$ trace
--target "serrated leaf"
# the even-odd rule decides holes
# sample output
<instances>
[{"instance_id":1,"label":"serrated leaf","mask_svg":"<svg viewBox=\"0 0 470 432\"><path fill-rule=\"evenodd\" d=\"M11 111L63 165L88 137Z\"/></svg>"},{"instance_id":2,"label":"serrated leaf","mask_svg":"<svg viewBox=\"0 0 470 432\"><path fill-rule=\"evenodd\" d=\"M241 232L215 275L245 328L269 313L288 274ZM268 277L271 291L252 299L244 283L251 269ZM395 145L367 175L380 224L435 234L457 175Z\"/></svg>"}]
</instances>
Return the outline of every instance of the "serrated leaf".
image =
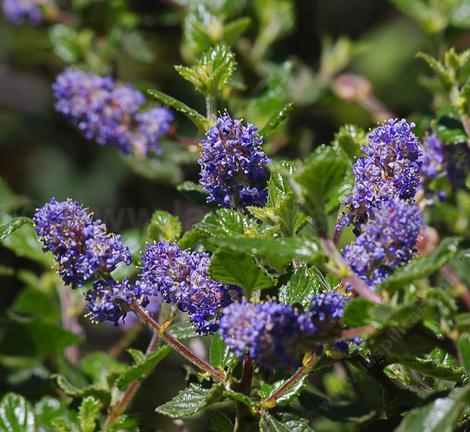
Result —
<instances>
[{"instance_id":1,"label":"serrated leaf","mask_svg":"<svg viewBox=\"0 0 470 432\"><path fill-rule=\"evenodd\" d=\"M434 128L437 136L443 143L452 145L466 142L468 138L461 122L459 113L454 107L446 106L439 110Z\"/></svg>"},{"instance_id":2,"label":"serrated leaf","mask_svg":"<svg viewBox=\"0 0 470 432\"><path fill-rule=\"evenodd\" d=\"M191 383L186 389L179 392L177 396L170 401L156 408L157 412L174 419L190 417L195 415L201 411L211 403L215 402L220 399L221 395L220 387L216 386L212 388L205 388L198 384Z\"/></svg>"},{"instance_id":3,"label":"serrated leaf","mask_svg":"<svg viewBox=\"0 0 470 432\"><path fill-rule=\"evenodd\" d=\"M382 286L392 288L401 287L408 283L421 279L430 275L439 269L444 265L457 253L459 240L455 238L448 238L443 240L436 251L432 255L412 260L408 265L396 272L382 283Z\"/></svg>"},{"instance_id":4,"label":"serrated leaf","mask_svg":"<svg viewBox=\"0 0 470 432\"><path fill-rule=\"evenodd\" d=\"M187 322L179 322L170 326L168 330L171 335L180 341L184 341L198 336L195 330L193 325Z\"/></svg>"},{"instance_id":5,"label":"serrated leaf","mask_svg":"<svg viewBox=\"0 0 470 432\"><path fill-rule=\"evenodd\" d=\"M274 417L267 413L261 417L260 424L260 432L291 432L291 429L287 426L274 418Z\"/></svg>"},{"instance_id":6,"label":"serrated leaf","mask_svg":"<svg viewBox=\"0 0 470 432\"><path fill-rule=\"evenodd\" d=\"M140 361L136 364L130 367L126 370L117 378L116 383L117 387L121 390L125 390L133 381L140 379L144 379L150 374L157 364L161 362L171 351L171 347L169 345L165 345L153 353L144 356L146 357Z\"/></svg>"},{"instance_id":7,"label":"serrated leaf","mask_svg":"<svg viewBox=\"0 0 470 432\"><path fill-rule=\"evenodd\" d=\"M6 393L0 401L0 430L7 432L36 432L36 422L34 413L32 407L29 402L25 400L22 396L12 393Z\"/></svg>"},{"instance_id":8,"label":"serrated leaf","mask_svg":"<svg viewBox=\"0 0 470 432\"><path fill-rule=\"evenodd\" d=\"M462 333L458 341L459 356L460 358L461 363L467 372L468 373L470 373L470 334L468 333Z\"/></svg>"},{"instance_id":9,"label":"serrated leaf","mask_svg":"<svg viewBox=\"0 0 470 432\"><path fill-rule=\"evenodd\" d=\"M65 377L59 374L55 374L57 375L52 375L52 377L59 388L66 394L75 398L83 398L89 396L91 396L101 401L106 405L111 401L111 395L109 391L104 389L97 386L91 385L82 387L78 387L69 382Z\"/></svg>"},{"instance_id":10,"label":"serrated leaf","mask_svg":"<svg viewBox=\"0 0 470 432\"><path fill-rule=\"evenodd\" d=\"M369 324L371 320L368 313L370 308L374 306L374 304L366 299L359 297L357 297L350 300L346 305L344 311L344 315L342 321L345 327L360 327Z\"/></svg>"},{"instance_id":11,"label":"serrated leaf","mask_svg":"<svg viewBox=\"0 0 470 432\"><path fill-rule=\"evenodd\" d=\"M214 280L242 287L248 298L253 291L269 288L275 285L276 279L270 275L262 268L257 264L253 257L245 253L238 253L224 249L220 249L215 252L212 258L209 270L209 273Z\"/></svg>"},{"instance_id":12,"label":"serrated leaf","mask_svg":"<svg viewBox=\"0 0 470 432\"><path fill-rule=\"evenodd\" d=\"M231 353L223 339L216 333L212 338L210 347L209 356L211 365L215 367L215 368L219 368L223 369L227 364L228 360L230 359Z\"/></svg>"},{"instance_id":13,"label":"serrated leaf","mask_svg":"<svg viewBox=\"0 0 470 432\"><path fill-rule=\"evenodd\" d=\"M424 375L444 380L458 382L462 380L464 376L464 371L462 368L444 364L442 362L432 359L412 358L400 356L395 356L400 363L417 371Z\"/></svg>"},{"instance_id":14,"label":"serrated leaf","mask_svg":"<svg viewBox=\"0 0 470 432\"><path fill-rule=\"evenodd\" d=\"M230 390L226 390L225 392L224 390L223 396L235 401L240 402L249 407L250 407L252 406L252 402L249 396L246 395L242 393Z\"/></svg>"},{"instance_id":15,"label":"serrated leaf","mask_svg":"<svg viewBox=\"0 0 470 432\"><path fill-rule=\"evenodd\" d=\"M260 135L266 138L282 123L285 121L294 107L292 103L286 103L280 110L276 112L271 116L266 124L260 131Z\"/></svg>"},{"instance_id":16,"label":"serrated leaf","mask_svg":"<svg viewBox=\"0 0 470 432\"><path fill-rule=\"evenodd\" d=\"M78 39L78 34L75 29L63 24L54 24L49 30L49 37L55 54L67 63L76 63L80 58L81 51Z\"/></svg>"},{"instance_id":17,"label":"serrated leaf","mask_svg":"<svg viewBox=\"0 0 470 432\"><path fill-rule=\"evenodd\" d=\"M32 220L30 218L24 217L17 217L12 219L4 224L0 225L0 240L4 240L16 231L26 224L32 224Z\"/></svg>"},{"instance_id":18,"label":"serrated leaf","mask_svg":"<svg viewBox=\"0 0 470 432\"><path fill-rule=\"evenodd\" d=\"M211 242L221 247L237 252L250 254L263 261L277 270L281 271L291 262L295 259L305 262L315 262L321 254L319 247L316 242L293 237L288 238L214 238L210 239Z\"/></svg>"},{"instance_id":19,"label":"serrated leaf","mask_svg":"<svg viewBox=\"0 0 470 432\"><path fill-rule=\"evenodd\" d=\"M228 237L251 235L256 234L256 222L244 215L238 211L230 209L219 209L206 215L202 221L197 225L198 229L211 236L212 237Z\"/></svg>"},{"instance_id":20,"label":"serrated leaf","mask_svg":"<svg viewBox=\"0 0 470 432\"><path fill-rule=\"evenodd\" d=\"M454 82L450 71L440 62L433 57L423 52L420 52L415 56L425 61L428 65L437 75L442 82L445 88L449 89L453 86Z\"/></svg>"},{"instance_id":21,"label":"serrated leaf","mask_svg":"<svg viewBox=\"0 0 470 432\"><path fill-rule=\"evenodd\" d=\"M211 421L211 426L214 432L233 432L233 425L230 419L226 415L219 411L213 411L209 413Z\"/></svg>"},{"instance_id":22,"label":"serrated leaf","mask_svg":"<svg viewBox=\"0 0 470 432\"><path fill-rule=\"evenodd\" d=\"M367 135L364 130L356 126L348 124L341 127L334 137L333 146L338 149L341 149L349 158L353 163L358 156L360 156L362 146L367 145Z\"/></svg>"},{"instance_id":23,"label":"serrated leaf","mask_svg":"<svg viewBox=\"0 0 470 432\"><path fill-rule=\"evenodd\" d=\"M174 67L182 77L193 85L195 89L207 97L212 96L216 96L230 81L236 67L235 56L226 45L220 44L211 48L208 52L204 53L194 66L190 67L178 66Z\"/></svg>"},{"instance_id":24,"label":"serrated leaf","mask_svg":"<svg viewBox=\"0 0 470 432\"><path fill-rule=\"evenodd\" d=\"M95 430L100 410L102 406L101 402L94 398L90 396L84 398L79 408L79 420L81 432L94 432Z\"/></svg>"},{"instance_id":25,"label":"serrated leaf","mask_svg":"<svg viewBox=\"0 0 470 432\"><path fill-rule=\"evenodd\" d=\"M147 228L147 236L148 240L153 241L165 241L170 242L174 241L179 238L182 232L182 225L179 219L168 212L159 210L153 213L151 220Z\"/></svg>"},{"instance_id":26,"label":"serrated leaf","mask_svg":"<svg viewBox=\"0 0 470 432\"><path fill-rule=\"evenodd\" d=\"M304 265L295 269L288 283L281 287L279 293L279 299L282 303L293 305L298 304L305 308L310 303L312 296L317 294L325 290L324 280L320 280L321 276L318 269L310 267Z\"/></svg>"},{"instance_id":27,"label":"serrated leaf","mask_svg":"<svg viewBox=\"0 0 470 432\"><path fill-rule=\"evenodd\" d=\"M210 123L205 117L200 114L195 110L191 108L182 102L166 94L154 89L147 90L148 94L156 99L164 105L168 106L173 108L184 115L196 125L200 130L205 131L210 127Z\"/></svg>"},{"instance_id":28,"label":"serrated leaf","mask_svg":"<svg viewBox=\"0 0 470 432\"><path fill-rule=\"evenodd\" d=\"M295 385L290 388L287 392L283 393L280 397L276 399L276 405L279 406L285 405L289 403L300 394L300 392L305 385L307 376L305 376L296 382ZM269 390L264 396L265 398L273 395L278 389L284 385L287 380L280 380L269 386Z\"/></svg>"},{"instance_id":29,"label":"serrated leaf","mask_svg":"<svg viewBox=\"0 0 470 432\"><path fill-rule=\"evenodd\" d=\"M455 430L455 427L464 409L470 402L470 386L454 389L447 397L437 398L432 402L422 407L410 411L404 418L395 432L451 432Z\"/></svg>"},{"instance_id":30,"label":"serrated leaf","mask_svg":"<svg viewBox=\"0 0 470 432\"><path fill-rule=\"evenodd\" d=\"M306 162L303 167L299 169L290 177L293 188L301 204L312 217L317 230L324 235L326 231L326 217L324 207L327 202L336 192L343 182L343 180L350 165L345 156L343 156L336 150L331 147L322 146L317 149Z\"/></svg>"}]
</instances>

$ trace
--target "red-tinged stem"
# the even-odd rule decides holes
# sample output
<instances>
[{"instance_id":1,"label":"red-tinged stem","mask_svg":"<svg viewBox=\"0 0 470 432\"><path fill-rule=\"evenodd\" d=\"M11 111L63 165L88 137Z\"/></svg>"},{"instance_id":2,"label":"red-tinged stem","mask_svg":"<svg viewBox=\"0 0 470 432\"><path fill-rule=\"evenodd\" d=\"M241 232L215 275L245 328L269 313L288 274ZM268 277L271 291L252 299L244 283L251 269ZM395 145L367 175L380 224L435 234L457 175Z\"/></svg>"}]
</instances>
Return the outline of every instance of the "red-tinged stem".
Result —
<instances>
[{"instance_id":1,"label":"red-tinged stem","mask_svg":"<svg viewBox=\"0 0 470 432\"><path fill-rule=\"evenodd\" d=\"M456 288L460 295L460 296L466 305L469 310L470 308L470 292L468 288L464 282L456 275L449 265L445 265L440 269L440 273Z\"/></svg>"},{"instance_id":2,"label":"red-tinged stem","mask_svg":"<svg viewBox=\"0 0 470 432\"><path fill-rule=\"evenodd\" d=\"M372 326L368 325L367 326L345 329L341 331L338 337L338 340L342 340L350 338L357 336L363 336L371 334L375 332L376 330L377 329Z\"/></svg>"},{"instance_id":3,"label":"red-tinged stem","mask_svg":"<svg viewBox=\"0 0 470 432\"><path fill-rule=\"evenodd\" d=\"M157 334L160 339L169 345L182 356L190 362L209 375L216 381L221 382L225 380L225 375L222 371L215 368L199 357L192 351L178 340L166 332L166 328L162 325L150 317L145 310L135 302L131 303L130 308L144 325Z\"/></svg>"},{"instance_id":4,"label":"red-tinged stem","mask_svg":"<svg viewBox=\"0 0 470 432\"><path fill-rule=\"evenodd\" d=\"M299 382L302 378L308 374L314 365L317 359L318 358L311 353L308 358L305 360L303 365L278 389L272 394L261 402L261 406L266 409L270 409L275 407L279 398L287 392Z\"/></svg>"},{"instance_id":5,"label":"red-tinged stem","mask_svg":"<svg viewBox=\"0 0 470 432\"><path fill-rule=\"evenodd\" d=\"M367 299L368 300L378 304L382 303L382 299L380 295L371 290L363 281L354 274L342 257L340 253L335 245L331 240L327 239L321 239L321 244L324 250L328 257L332 260L342 269L347 269L347 274L344 278L344 281L350 284L353 290L359 295Z\"/></svg>"},{"instance_id":6,"label":"red-tinged stem","mask_svg":"<svg viewBox=\"0 0 470 432\"><path fill-rule=\"evenodd\" d=\"M113 425L116 420L125 412L131 403L140 387L144 379L140 378L132 382L127 388L124 394L118 404L110 408L109 412L104 424L104 429L108 428ZM157 350L159 346L160 342L160 338L154 333L147 348L146 353L147 355Z\"/></svg>"},{"instance_id":7,"label":"red-tinged stem","mask_svg":"<svg viewBox=\"0 0 470 432\"><path fill-rule=\"evenodd\" d=\"M251 392L252 381L253 375L253 361L249 356L245 355L243 363L242 375L241 380L237 388L240 393L250 396ZM244 404L238 401L237 406L237 412L235 421L234 432L243 432L249 429L249 428L253 422L254 418L249 408Z\"/></svg>"}]
</instances>

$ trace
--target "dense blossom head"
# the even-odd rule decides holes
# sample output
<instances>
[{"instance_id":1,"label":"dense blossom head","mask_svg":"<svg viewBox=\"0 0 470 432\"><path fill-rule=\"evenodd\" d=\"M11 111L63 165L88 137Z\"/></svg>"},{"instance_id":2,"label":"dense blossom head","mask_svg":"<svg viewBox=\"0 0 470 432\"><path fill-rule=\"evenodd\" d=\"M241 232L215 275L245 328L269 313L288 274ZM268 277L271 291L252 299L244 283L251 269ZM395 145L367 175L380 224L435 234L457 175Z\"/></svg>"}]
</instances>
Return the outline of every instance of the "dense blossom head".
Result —
<instances>
[{"instance_id":1,"label":"dense blossom head","mask_svg":"<svg viewBox=\"0 0 470 432\"><path fill-rule=\"evenodd\" d=\"M220 334L228 346L237 356L248 355L262 368L283 367L294 367L298 365L302 351L301 340L315 335L315 329L308 316L297 312L293 307L274 302L256 303L250 303L243 299L242 303L234 303L224 309L220 322Z\"/></svg>"},{"instance_id":2,"label":"dense blossom head","mask_svg":"<svg viewBox=\"0 0 470 432\"><path fill-rule=\"evenodd\" d=\"M56 109L67 117L83 134L87 139L95 141L99 144L117 146L125 154L133 152L145 155L151 150L159 151L158 143L164 134L168 133L173 117L172 113L166 108L156 108L141 112L142 107L145 102L144 95L129 85L117 83L110 77L104 77L69 68L58 76L53 86L54 93L56 100Z\"/></svg>"},{"instance_id":3,"label":"dense blossom head","mask_svg":"<svg viewBox=\"0 0 470 432\"><path fill-rule=\"evenodd\" d=\"M445 155L445 147L434 132L432 132L426 136L423 142L423 154L421 172L424 180L431 179L436 177L445 171L446 156Z\"/></svg>"},{"instance_id":4,"label":"dense blossom head","mask_svg":"<svg viewBox=\"0 0 470 432\"><path fill-rule=\"evenodd\" d=\"M267 199L266 174L265 167L269 160L261 148L263 140L258 134L257 128L251 124L246 125L240 120L233 120L227 113L216 119L216 125L210 128L205 138L201 141L202 151L202 156L198 162L201 167L200 181L209 194L208 201L216 203L223 207L229 207L255 205L264 205Z\"/></svg>"},{"instance_id":5,"label":"dense blossom head","mask_svg":"<svg viewBox=\"0 0 470 432\"><path fill-rule=\"evenodd\" d=\"M119 282L98 280L94 283L93 288L88 291L85 295L89 312L88 315L92 321L101 323L106 321L110 321L117 326L120 320L124 320L127 310L123 307L123 303L130 304L136 297L135 288L126 278Z\"/></svg>"},{"instance_id":6,"label":"dense blossom head","mask_svg":"<svg viewBox=\"0 0 470 432\"><path fill-rule=\"evenodd\" d=\"M366 222L370 212L384 202L398 198L403 199L412 199L415 195L420 183L421 152L417 138L411 131L415 124L409 124L404 120L389 120L370 133L368 146L363 148L364 155L355 162L353 169L355 177L355 184L352 192L346 202L347 211L340 220L339 226L344 226L352 222L357 232L362 223Z\"/></svg>"},{"instance_id":7,"label":"dense blossom head","mask_svg":"<svg viewBox=\"0 0 470 432\"><path fill-rule=\"evenodd\" d=\"M41 7L52 3L52 0L3 0L2 9L5 16L11 21L18 24L27 21L31 22L33 24L38 24L43 20L43 15Z\"/></svg>"},{"instance_id":8,"label":"dense blossom head","mask_svg":"<svg viewBox=\"0 0 470 432\"><path fill-rule=\"evenodd\" d=\"M35 229L40 238L45 251L52 251L59 265L59 271L65 283L76 286L80 286L97 272L112 272L118 264L122 262L130 264L130 252L122 243L119 236L107 232L105 224L98 220L93 220L92 215L77 202L69 199L60 202L54 198L36 211L34 217Z\"/></svg>"},{"instance_id":9,"label":"dense blossom head","mask_svg":"<svg viewBox=\"0 0 470 432\"><path fill-rule=\"evenodd\" d=\"M341 294L341 293L334 291L323 292L312 297L309 312L313 321L318 325L336 320L340 320L344 314L344 308L348 300L349 299Z\"/></svg>"},{"instance_id":10,"label":"dense blossom head","mask_svg":"<svg viewBox=\"0 0 470 432\"><path fill-rule=\"evenodd\" d=\"M399 199L384 203L371 214L367 223L361 227L361 234L350 244L345 247L343 254L353 271L372 287L382 281L397 267L404 265L411 259L418 236L423 223L422 215L417 205Z\"/></svg>"},{"instance_id":11,"label":"dense blossom head","mask_svg":"<svg viewBox=\"0 0 470 432\"><path fill-rule=\"evenodd\" d=\"M144 264L139 285L140 293L147 296L161 296L162 301L176 305L182 312L187 312L190 320L194 325L199 333L204 334L214 333L218 328L218 320L221 310L232 302L234 297L239 297L239 289L232 286L227 286L212 279L208 273L210 258L207 253L190 252L182 250L175 244L161 242L149 245L142 258Z\"/></svg>"}]
</instances>

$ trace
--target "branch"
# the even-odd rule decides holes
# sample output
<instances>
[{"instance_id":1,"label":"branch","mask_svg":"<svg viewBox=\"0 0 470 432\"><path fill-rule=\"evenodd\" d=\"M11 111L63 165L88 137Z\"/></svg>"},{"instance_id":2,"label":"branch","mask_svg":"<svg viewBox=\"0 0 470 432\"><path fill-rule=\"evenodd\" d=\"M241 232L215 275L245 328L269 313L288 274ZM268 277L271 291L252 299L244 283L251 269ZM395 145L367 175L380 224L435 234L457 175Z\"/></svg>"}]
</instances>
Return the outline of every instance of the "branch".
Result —
<instances>
[{"instance_id":1,"label":"branch","mask_svg":"<svg viewBox=\"0 0 470 432\"><path fill-rule=\"evenodd\" d=\"M121 399L116 406L110 407L109 412L104 424L104 429L108 428L113 425L116 420L124 413L129 406L140 387L143 381L143 378L138 378L129 385ZM146 355L156 351L158 349L160 340L158 336L154 333L151 339L146 351Z\"/></svg>"},{"instance_id":2,"label":"branch","mask_svg":"<svg viewBox=\"0 0 470 432\"><path fill-rule=\"evenodd\" d=\"M160 339L169 345L182 356L190 362L208 374L216 381L221 382L225 380L225 375L222 371L215 368L207 362L199 357L192 351L175 338L166 332L166 327L165 327L150 317L145 310L134 301L131 303L130 308L144 325L157 334Z\"/></svg>"},{"instance_id":3,"label":"branch","mask_svg":"<svg viewBox=\"0 0 470 432\"><path fill-rule=\"evenodd\" d=\"M302 378L308 374L316 362L317 358L315 355L311 354L304 360L304 364L278 389L268 397L261 401L261 407L266 409L270 409L275 407L279 398L287 392L299 382Z\"/></svg>"}]
</instances>

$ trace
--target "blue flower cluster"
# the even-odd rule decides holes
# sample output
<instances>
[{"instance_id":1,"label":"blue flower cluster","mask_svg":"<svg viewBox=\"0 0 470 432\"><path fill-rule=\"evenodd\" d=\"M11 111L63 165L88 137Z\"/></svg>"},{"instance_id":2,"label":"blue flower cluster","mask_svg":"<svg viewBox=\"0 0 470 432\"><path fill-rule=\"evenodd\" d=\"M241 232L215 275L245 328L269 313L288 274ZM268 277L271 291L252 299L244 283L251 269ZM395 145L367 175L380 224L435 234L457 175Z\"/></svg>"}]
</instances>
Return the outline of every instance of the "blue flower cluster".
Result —
<instances>
[{"instance_id":1,"label":"blue flower cluster","mask_svg":"<svg viewBox=\"0 0 470 432\"><path fill-rule=\"evenodd\" d=\"M362 149L367 155L358 159L354 166L356 181L353 191L347 202L349 212L339 224L353 223L357 237L353 242L344 248L343 255L353 271L371 287L386 279L396 267L404 265L411 259L418 236L423 223L421 212L413 200L421 180L422 153L417 139L411 131L412 126L403 121L390 120L369 135L369 147Z\"/></svg>"},{"instance_id":2,"label":"blue flower cluster","mask_svg":"<svg viewBox=\"0 0 470 432\"><path fill-rule=\"evenodd\" d=\"M340 320L343 316L347 298L334 290L316 295L312 298L310 308L305 312L300 312L291 306L271 301L260 303L248 303L245 298L239 303L234 303L224 309L220 322L220 333L229 348L238 356L248 354L261 368L294 367L298 366L300 358L306 345L313 342L313 338L332 336L340 330ZM343 351L347 350L348 346L347 340L334 345ZM318 345L319 351L323 345Z\"/></svg>"},{"instance_id":3,"label":"blue flower cluster","mask_svg":"<svg viewBox=\"0 0 470 432\"><path fill-rule=\"evenodd\" d=\"M305 315L300 314L291 306L278 303L272 301L263 303L250 303L243 299L241 303L233 303L224 310L220 322L220 334L228 346L238 357L246 353L262 368L287 367L297 366L302 352L301 340L314 335L314 327Z\"/></svg>"},{"instance_id":4,"label":"blue flower cluster","mask_svg":"<svg viewBox=\"0 0 470 432\"><path fill-rule=\"evenodd\" d=\"M52 197L51 201L36 211L33 219L36 231L39 236L45 251L52 251L59 265L59 272L65 283L75 286L80 286L98 272L108 273L114 270L120 262L130 264L131 257L128 248L123 245L119 236L107 232L105 224L98 220L93 220L92 215L77 202L69 199L61 202Z\"/></svg>"},{"instance_id":5,"label":"blue flower cluster","mask_svg":"<svg viewBox=\"0 0 470 432\"><path fill-rule=\"evenodd\" d=\"M423 144L423 150L422 167L421 169L422 175L425 180L435 178L446 171L446 161L445 148L442 142L438 138L434 131L425 137Z\"/></svg>"},{"instance_id":6,"label":"blue flower cluster","mask_svg":"<svg viewBox=\"0 0 470 432\"><path fill-rule=\"evenodd\" d=\"M209 194L208 201L216 203L223 207L231 207L256 205L265 205L267 198L267 179L265 167L270 160L263 152L261 147L263 140L255 126L251 124L245 126L241 120L233 120L227 113L217 118L215 126L211 127L206 136L201 142L202 150L202 156L198 162L201 167L200 178L201 183Z\"/></svg>"},{"instance_id":7,"label":"blue flower cluster","mask_svg":"<svg viewBox=\"0 0 470 432\"><path fill-rule=\"evenodd\" d=\"M339 220L338 229L352 223L356 232L360 231L361 225L367 221L371 211L378 207L381 203L397 199L413 199L420 184L420 171L422 154L417 137L412 133L413 123L409 124L403 119L398 121L391 119L370 133L369 138L369 145L361 150L365 155L357 160L354 165L355 184L352 192L346 202L347 211Z\"/></svg>"},{"instance_id":8,"label":"blue flower cluster","mask_svg":"<svg viewBox=\"0 0 470 432\"><path fill-rule=\"evenodd\" d=\"M218 328L218 320L221 310L230 304L234 299L240 296L239 288L225 285L212 279L208 273L210 262L210 256L206 253L191 252L180 249L176 244L160 242L149 245L142 258L144 264L138 284L139 294L148 297L160 295L163 302L175 305L182 311L188 313L190 322L196 327L198 333L206 335L214 333Z\"/></svg>"},{"instance_id":9,"label":"blue flower cluster","mask_svg":"<svg viewBox=\"0 0 470 432\"><path fill-rule=\"evenodd\" d=\"M68 68L59 75L53 85L53 89L56 100L56 109L63 114L78 128L87 139L96 141L99 145L112 145L118 147L124 154L135 153L146 156L150 151L160 152L158 142L169 130L174 117L169 109L162 107L141 111L145 101L143 94L129 85L116 83L111 77L103 77L70 68Z\"/></svg>"},{"instance_id":10,"label":"blue flower cluster","mask_svg":"<svg viewBox=\"0 0 470 432\"><path fill-rule=\"evenodd\" d=\"M52 3L51 0L3 0L2 9L5 16L14 23L19 24L27 20L34 24L39 24L43 18L43 14L41 8L42 7Z\"/></svg>"}]
</instances>

